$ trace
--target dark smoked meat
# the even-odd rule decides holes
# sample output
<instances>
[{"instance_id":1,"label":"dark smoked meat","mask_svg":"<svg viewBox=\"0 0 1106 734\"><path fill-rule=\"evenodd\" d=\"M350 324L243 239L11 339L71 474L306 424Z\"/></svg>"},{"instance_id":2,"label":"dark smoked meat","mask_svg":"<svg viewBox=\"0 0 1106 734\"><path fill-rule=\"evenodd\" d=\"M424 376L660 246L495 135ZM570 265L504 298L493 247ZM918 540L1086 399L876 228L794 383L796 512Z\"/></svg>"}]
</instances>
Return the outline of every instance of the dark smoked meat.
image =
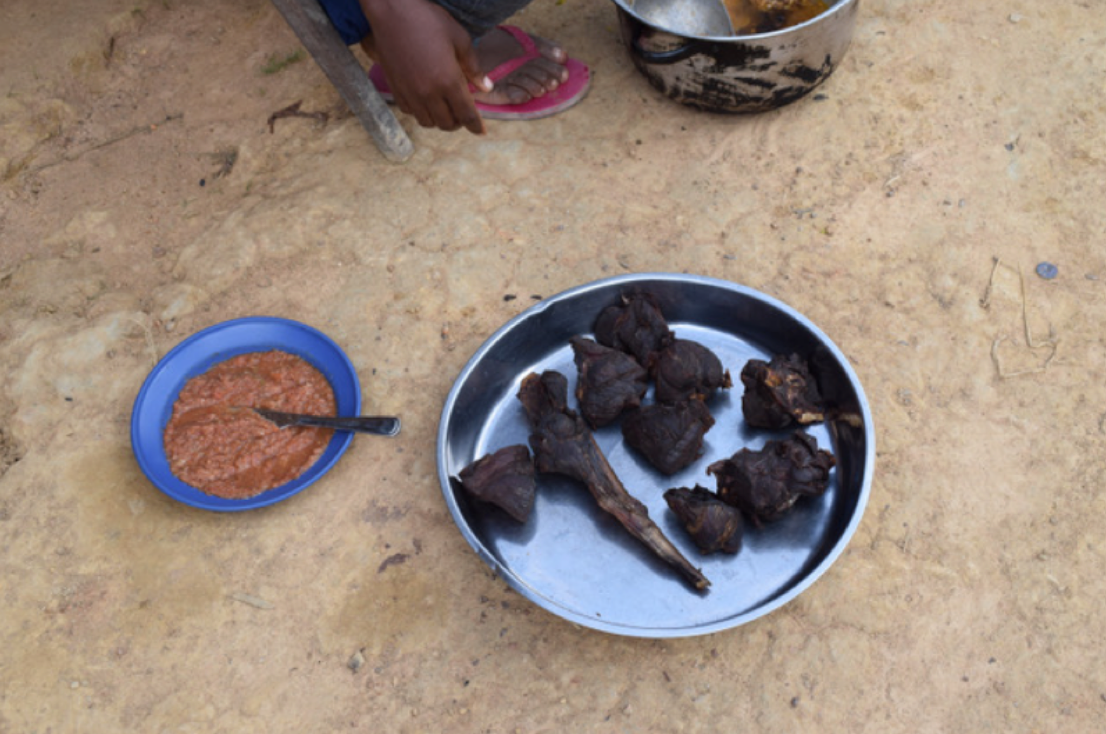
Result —
<instances>
[{"instance_id":1,"label":"dark smoked meat","mask_svg":"<svg viewBox=\"0 0 1106 734\"><path fill-rule=\"evenodd\" d=\"M676 488L665 491L664 498L668 505L681 521L702 554L709 554L719 551L734 554L742 548L743 522L740 510L722 501L716 494L697 485L694 489Z\"/></svg>"},{"instance_id":2,"label":"dark smoked meat","mask_svg":"<svg viewBox=\"0 0 1106 734\"><path fill-rule=\"evenodd\" d=\"M673 567L697 590L705 590L710 584L709 580L685 558L649 517L647 507L626 491L596 443L585 420L567 407L567 379L560 373L548 371L541 374L531 373L524 378L518 395L531 425L530 445L534 453L536 467L539 472L560 474L584 483L601 508L615 517L627 530L660 558Z\"/></svg>"},{"instance_id":3,"label":"dark smoked meat","mask_svg":"<svg viewBox=\"0 0 1106 734\"><path fill-rule=\"evenodd\" d=\"M783 428L795 423L804 425L821 421L825 418L825 408L816 382L805 362L797 355L793 354L789 356L777 355L768 363L755 359L749 360L742 370L740 377L745 389L742 402L743 413L747 423L752 426L774 429Z\"/></svg>"},{"instance_id":4,"label":"dark smoked meat","mask_svg":"<svg viewBox=\"0 0 1106 734\"><path fill-rule=\"evenodd\" d=\"M719 498L741 510L759 527L761 522L777 519L787 512L801 496L821 496L828 484L830 470L836 465L836 459L830 452L818 449L816 440L804 431L798 431L790 438L783 440L769 440L761 450L742 449L731 457L711 464L706 471L717 478Z\"/></svg>"},{"instance_id":5,"label":"dark smoked meat","mask_svg":"<svg viewBox=\"0 0 1106 734\"><path fill-rule=\"evenodd\" d=\"M704 402L697 398L673 405L652 404L631 412L623 420L622 431L625 441L665 475L671 475L688 466L699 458L702 451L704 436L714 424L714 420Z\"/></svg>"},{"instance_id":6,"label":"dark smoked meat","mask_svg":"<svg viewBox=\"0 0 1106 734\"><path fill-rule=\"evenodd\" d=\"M602 427L614 421L626 410L638 407L648 387L648 375L645 369L630 355L583 337L575 337L570 340L574 352L578 375L575 393L579 403L581 413L593 429Z\"/></svg>"},{"instance_id":7,"label":"dark smoked meat","mask_svg":"<svg viewBox=\"0 0 1106 734\"><path fill-rule=\"evenodd\" d=\"M653 374L656 384L655 397L661 403L674 403L694 398L706 400L718 389L730 388L733 384L729 372L723 368L721 361L710 349L694 341L675 338L658 356L653 367Z\"/></svg>"},{"instance_id":8,"label":"dark smoked meat","mask_svg":"<svg viewBox=\"0 0 1106 734\"><path fill-rule=\"evenodd\" d=\"M534 504L536 491L535 470L528 448L524 445L515 445L505 447L483 457L461 470L459 478L463 487L471 496L499 507L520 523L526 522Z\"/></svg>"},{"instance_id":9,"label":"dark smoked meat","mask_svg":"<svg viewBox=\"0 0 1106 734\"><path fill-rule=\"evenodd\" d=\"M595 324L595 338L600 344L631 354L644 368L649 369L658 353L672 342L675 337L669 328L656 300L651 294L632 294L623 297L622 303L610 306L601 312Z\"/></svg>"}]
</instances>

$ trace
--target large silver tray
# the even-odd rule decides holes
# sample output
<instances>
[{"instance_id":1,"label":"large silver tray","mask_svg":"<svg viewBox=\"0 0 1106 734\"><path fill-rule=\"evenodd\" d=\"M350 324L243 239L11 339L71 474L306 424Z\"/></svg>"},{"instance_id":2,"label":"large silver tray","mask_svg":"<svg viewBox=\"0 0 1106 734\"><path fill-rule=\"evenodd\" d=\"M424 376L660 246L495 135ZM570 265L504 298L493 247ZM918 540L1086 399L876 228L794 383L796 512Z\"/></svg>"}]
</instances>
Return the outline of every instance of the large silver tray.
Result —
<instances>
[{"instance_id":1,"label":"large silver tray","mask_svg":"<svg viewBox=\"0 0 1106 734\"><path fill-rule=\"evenodd\" d=\"M741 625L774 610L804 591L837 559L858 526L870 492L875 452L870 408L857 377L840 350L804 316L780 302L748 288L716 279L676 274L640 274L602 280L547 298L510 321L487 340L464 367L446 400L439 428L437 458L443 496L463 536L486 563L521 595L549 611L579 625L621 635L660 638L706 634ZM717 422L706 436L703 458L673 477L663 477L623 444L618 424L596 431L596 439L628 491L648 507L650 515L691 562L700 565L713 586L699 594L599 508L583 485L562 477L539 474L537 500L529 521L521 526L494 507L471 501L454 478L470 462L505 445L528 443L529 430L516 393L523 378L532 371L559 370L569 379L570 405L577 375L568 338L592 333L594 320L602 309L633 288L655 294L676 336L696 340L714 350L737 384L708 403ZM701 556L661 497L668 487L700 485L717 489L704 468L711 462L789 434L750 428L743 423L739 374L747 359L794 352L808 359L826 397L854 419L814 425L806 430L838 457L829 488L821 498L802 498L787 516L758 530L748 524L740 554Z\"/></svg>"}]
</instances>

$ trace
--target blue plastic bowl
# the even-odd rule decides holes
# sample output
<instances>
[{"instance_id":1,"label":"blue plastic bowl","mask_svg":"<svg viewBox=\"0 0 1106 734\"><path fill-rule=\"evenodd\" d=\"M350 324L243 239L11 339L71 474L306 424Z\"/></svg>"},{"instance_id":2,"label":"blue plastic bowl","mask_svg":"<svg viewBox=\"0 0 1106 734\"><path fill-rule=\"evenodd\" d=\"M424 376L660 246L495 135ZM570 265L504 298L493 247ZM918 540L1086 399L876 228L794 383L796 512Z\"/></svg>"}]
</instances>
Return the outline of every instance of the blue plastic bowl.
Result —
<instances>
[{"instance_id":1,"label":"blue plastic bowl","mask_svg":"<svg viewBox=\"0 0 1106 734\"><path fill-rule=\"evenodd\" d=\"M165 494L190 506L215 511L240 511L267 506L291 497L319 479L335 464L350 444L352 432L336 432L321 457L305 472L293 481L245 499L226 499L207 494L183 482L172 473L164 450L163 434L180 391L189 379L206 371L213 365L243 353L278 350L299 356L321 372L334 390L338 415L359 415L361 407L360 383L353 364L335 342L318 330L295 321L272 317L246 317L214 325L189 337L172 349L151 371L136 398L131 419L132 448L139 465L150 481Z\"/></svg>"}]
</instances>

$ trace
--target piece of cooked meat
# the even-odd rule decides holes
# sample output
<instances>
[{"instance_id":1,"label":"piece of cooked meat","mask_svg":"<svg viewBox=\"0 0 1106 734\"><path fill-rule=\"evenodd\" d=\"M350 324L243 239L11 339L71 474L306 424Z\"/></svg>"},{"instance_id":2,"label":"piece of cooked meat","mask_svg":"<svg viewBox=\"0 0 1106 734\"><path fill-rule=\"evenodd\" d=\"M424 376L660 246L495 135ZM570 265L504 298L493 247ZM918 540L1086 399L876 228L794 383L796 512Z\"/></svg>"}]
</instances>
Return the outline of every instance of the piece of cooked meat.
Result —
<instances>
[{"instance_id":1,"label":"piece of cooked meat","mask_svg":"<svg viewBox=\"0 0 1106 734\"><path fill-rule=\"evenodd\" d=\"M515 445L502 448L477 460L460 471L459 476L462 487L475 498L499 507L520 523L526 522L534 504L536 492L535 470L529 450L525 445Z\"/></svg>"},{"instance_id":2,"label":"piece of cooked meat","mask_svg":"<svg viewBox=\"0 0 1106 734\"><path fill-rule=\"evenodd\" d=\"M623 296L622 302L608 307L601 312L594 326L595 338L600 344L629 353L646 369L650 368L657 354L672 342L674 336L661 311L656 297L647 293L636 293Z\"/></svg>"},{"instance_id":3,"label":"piece of cooked meat","mask_svg":"<svg viewBox=\"0 0 1106 734\"><path fill-rule=\"evenodd\" d=\"M776 355L767 363L762 360L749 359L739 376L744 386L742 405L744 418L750 426L775 429L787 427L793 423L804 425L824 420L826 410L815 378L804 361L796 353L788 356Z\"/></svg>"},{"instance_id":4,"label":"piece of cooked meat","mask_svg":"<svg viewBox=\"0 0 1106 734\"><path fill-rule=\"evenodd\" d=\"M671 509L681 521L702 554L709 554L719 551L735 554L741 549L744 524L740 510L722 500L712 492L699 486L690 489L682 487L669 489L664 494L664 498Z\"/></svg>"},{"instance_id":5,"label":"piece of cooked meat","mask_svg":"<svg viewBox=\"0 0 1106 734\"><path fill-rule=\"evenodd\" d=\"M652 370L656 385L655 397L658 401L664 403L675 403L692 398L709 399L716 390L729 388L733 384L729 372L725 370L720 360L710 349L695 341L677 338L659 353Z\"/></svg>"},{"instance_id":6,"label":"piece of cooked meat","mask_svg":"<svg viewBox=\"0 0 1106 734\"><path fill-rule=\"evenodd\" d=\"M638 407L648 387L648 373L632 356L619 350L604 346L590 339L582 337L575 337L570 340L578 372L578 378L575 392L582 414L592 428L599 428L613 422L626 410Z\"/></svg>"},{"instance_id":7,"label":"piece of cooked meat","mask_svg":"<svg viewBox=\"0 0 1106 734\"><path fill-rule=\"evenodd\" d=\"M820 496L828 487L830 470L837 464L833 453L819 449L815 437L798 430L793 436L784 440L770 440L758 451L743 448L730 458L712 463L706 471L717 478L719 498L740 509L759 527L764 520L774 520L786 514L801 496Z\"/></svg>"},{"instance_id":8,"label":"piece of cooked meat","mask_svg":"<svg viewBox=\"0 0 1106 734\"><path fill-rule=\"evenodd\" d=\"M534 453L535 465L539 472L560 474L584 483L599 506L618 520L626 530L677 571L697 590L705 590L711 582L682 555L649 516L646 506L628 493L604 456L583 418L567 407L567 379L556 371L546 371L541 374L531 373L524 378L518 394L532 429L529 441Z\"/></svg>"},{"instance_id":9,"label":"piece of cooked meat","mask_svg":"<svg viewBox=\"0 0 1106 734\"><path fill-rule=\"evenodd\" d=\"M622 424L622 433L625 441L659 471L666 475L672 475L693 463L701 454L705 435L715 422L704 402L699 399L691 399L674 405L656 404L645 406L628 414Z\"/></svg>"}]
</instances>

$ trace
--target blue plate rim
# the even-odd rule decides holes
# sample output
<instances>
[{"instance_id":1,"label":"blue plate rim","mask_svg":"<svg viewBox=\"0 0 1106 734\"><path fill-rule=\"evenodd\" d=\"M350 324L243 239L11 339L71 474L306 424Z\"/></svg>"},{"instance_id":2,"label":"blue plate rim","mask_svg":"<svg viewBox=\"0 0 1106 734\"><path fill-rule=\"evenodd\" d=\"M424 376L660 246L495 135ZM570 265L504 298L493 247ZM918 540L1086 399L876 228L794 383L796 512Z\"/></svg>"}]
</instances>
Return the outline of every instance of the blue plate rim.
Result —
<instances>
[{"instance_id":1,"label":"blue plate rim","mask_svg":"<svg viewBox=\"0 0 1106 734\"><path fill-rule=\"evenodd\" d=\"M205 494L173 476L164 460L164 452L160 443L150 451L151 432L155 430L160 439L172 405L185 381L209 368L213 364L243 353L268 349L280 349L300 356L324 373L335 392L340 413L360 414L362 396L360 383L355 366L338 344L319 329L295 320L273 316L246 316L216 323L185 338L162 357L146 377L133 403L130 435L133 453L144 475L162 493L184 504L200 509L222 512L237 512L269 506L298 494L330 471L348 448L354 435L348 432L336 432L319 460L303 475L292 481L245 499L227 499ZM239 348L211 350L182 366L181 360L207 342L244 329L272 330L274 334L305 337L317 350L329 351L331 359L321 360L320 353L282 343L260 343L248 340ZM152 397L156 390L167 387L165 380L173 382L167 408L153 402ZM179 374L170 374L174 368L179 368ZM160 419L151 415L157 409Z\"/></svg>"}]
</instances>

